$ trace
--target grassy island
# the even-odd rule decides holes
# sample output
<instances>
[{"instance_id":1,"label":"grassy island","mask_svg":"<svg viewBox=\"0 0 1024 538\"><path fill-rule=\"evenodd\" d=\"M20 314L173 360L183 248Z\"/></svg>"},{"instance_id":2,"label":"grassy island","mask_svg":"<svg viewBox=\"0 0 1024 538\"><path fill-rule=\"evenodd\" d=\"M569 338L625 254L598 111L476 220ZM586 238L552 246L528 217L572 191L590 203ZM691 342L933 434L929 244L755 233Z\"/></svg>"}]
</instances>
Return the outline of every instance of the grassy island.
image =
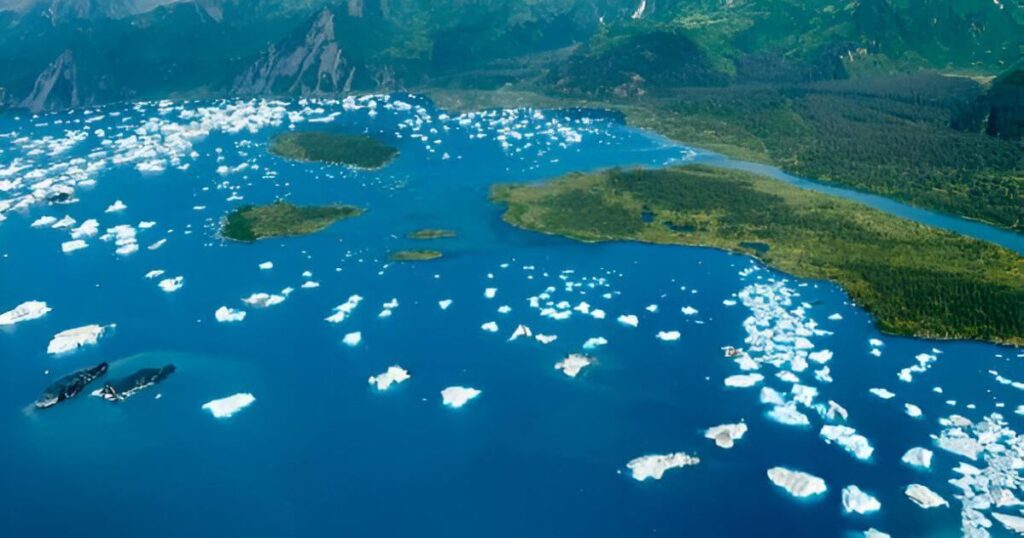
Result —
<instances>
[{"instance_id":1,"label":"grassy island","mask_svg":"<svg viewBox=\"0 0 1024 538\"><path fill-rule=\"evenodd\" d=\"M756 256L772 266L801 277L832 279L875 316L881 329L893 333L938 338L966 338L1016 344L1024 344L1024 258L998 246L920 225L870 208L749 173L694 165L659 170L617 169L589 174L572 174L540 185L500 185L493 188L492 199L508 205L503 220L520 227L586 241L632 240L655 243L709 246Z\"/></svg>"},{"instance_id":2,"label":"grassy island","mask_svg":"<svg viewBox=\"0 0 1024 538\"><path fill-rule=\"evenodd\" d=\"M360 215L364 211L356 207L344 205L318 206L298 206L280 201L269 205L257 206L251 205L241 207L229 213L222 224L221 235L226 238L241 241L252 241L271 237L305 235L321 231L335 222Z\"/></svg>"},{"instance_id":3,"label":"grassy island","mask_svg":"<svg viewBox=\"0 0 1024 538\"><path fill-rule=\"evenodd\" d=\"M427 261L437 259L443 256L442 252L434 250L403 250L390 253L390 259L397 262L420 261Z\"/></svg>"},{"instance_id":4,"label":"grassy island","mask_svg":"<svg viewBox=\"0 0 1024 538\"><path fill-rule=\"evenodd\" d=\"M427 240L456 237L457 233L453 230L441 229L422 229L411 233L407 236L411 239Z\"/></svg>"},{"instance_id":5,"label":"grassy island","mask_svg":"<svg viewBox=\"0 0 1024 538\"><path fill-rule=\"evenodd\" d=\"M323 132L287 132L275 136L271 141L269 149L272 154L295 160L339 164L368 169L381 168L395 158L398 153L398 149L365 135L351 135Z\"/></svg>"}]
</instances>

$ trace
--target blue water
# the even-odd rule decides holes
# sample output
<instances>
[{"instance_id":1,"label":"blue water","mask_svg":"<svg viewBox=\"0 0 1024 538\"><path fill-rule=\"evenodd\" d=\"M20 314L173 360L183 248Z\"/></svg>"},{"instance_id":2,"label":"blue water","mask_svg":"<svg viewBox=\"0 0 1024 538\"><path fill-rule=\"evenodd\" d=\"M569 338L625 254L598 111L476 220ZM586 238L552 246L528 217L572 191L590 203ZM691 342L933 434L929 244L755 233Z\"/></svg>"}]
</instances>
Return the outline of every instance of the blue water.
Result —
<instances>
[{"instance_id":1,"label":"blue water","mask_svg":"<svg viewBox=\"0 0 1024 538\"><path fill-rule=\"evenodd\" d=\"M581 143L544 144L518 140L506 151L490 136L471 139L463 128L437 129L438 148L393 133L408 113L358 110L339 115L333 123L300 126L373 133L398 145L400 157L380 171L354 171L285 161L265 153L266 142L289 123L233 134L215 132L196 142L189 169L142 175L129 165L106 167L73 206L36 205L0 223L0 312L30 299L46 300L54 310L43 318L0 329L0 518L4 536L516 536L833 536L874 527L899 536L958 536L959 506L947 481L957 458L937 448L931 472L913 470L898 461L910 446L929 446L939 418L954 412L975 419L999 410L1018 431L1020 391L995 382L987 370L1024 380L1019 350L979 343L930 341L881 335L841 289L830 283L797 280L764 268L744 278L739 271L758 264L749 258L710 249L624 244L586 245L511 228L500 221L501 208L487 202L488 187L497 182L533 180L616 165L660 166L693 158L693 153L611 119L583 111L546 113L584 132ZM739 370L721 354L723 345L743 346L746 307L723 305L746 285L786 277L830 336L815 337L817 346L833 350L831 385L819 384L820 400L835 399L849 410L851 423L876 446L872 461L861 462L817 437L818 419L806 430L767 420L756 389L726 389L721 381ZM217 219L241 203L267 203L282 196L296 203L350 202L369 211L312 236L238 244L216 238ZM84 395L41 413L27 408L53 377L103 360L112 361L111 377L172 362L179 370L164 383L118 405ZM140 252L117 257L113 244L91 238L89 248L66 255L59 250L68 233L28 226L41 215L100 219L101 228L152 219L157 225L139 233ZM812 501L794 500L769 482L764 472L780 464L824 477L830 490ZM634 481L624 464L638 456L676 451L697 454L700 465L668 471L661 480ZM58 331L91 323L118 324L98 344L58 358L45 353L47 341ZM604 321L577 314L562 322L542 317L527 302L553 285L552 300L585 301L608 312ZM597 335L610 343L592 352L598 361L573 380L553 368L553 364ZM854 483L879 497L883 510L869 517L842 514L839 490ZM230 419L215 419L200 408L204 401L250 391L257 401ZM5 117L0 129L24 136L58 135L68 126L45 119ZM730 451L718 448L702 434L706 427L741 420L751 429ZM951 501L953 508L922 511L903 496L904 485L924 483ZM442 260L417 264L388 264L393 249L436 247L447 253ZM934 367L907 385L895 373L935 346L943 351ZM484 393L458 410L442 406L439 391L450 384L476 387ZM380 394L365 381L395 363L410 371L411 379ZM150 106L94 122L112 132L158 114ZM265 309L246 308L241 297L295 287L285 303ZM182 290L167 294L142 275L157 268L186 277ZM349 319L335 326L322 320L353 293L366 298ZM460 236L424 244L403 237L423 227L453 228ZM518 322L559 338L554 342L506 341ZM221 304L249 311L241 324L217 324L212 314ZM215 168L244 162L260 166L222 177ZM925 417L913 420L902 412L903 401L921 405ZM10 138L1 142L0 165L19 152ZM381 305L395 297L401 303L390 318L377 318ZM898 396L885 402L866 392L869 387L887 387ZM91 138L59 157L85 154L99 146ZM884 339L883 357L870 357L868 338ZM351 331L361 331L364 341L354 349L340 342ZM657 330L681 330L678 342L658 341ZM620 313L640 316L636 329L615 322ZM129 206L122 213L103 213L118 198ZM307 269L320 288L300 289ZM479 329L488 320L500 324L496 335ZM161 237L169 240L159 251L145 248ZM700 310L694 317L679 313L684 305ZM584 284L569 294L565 280ZM436 303L453 299L445 312ZM232 191L245 200L226 201Z\"/></svg>"}]
</instances>

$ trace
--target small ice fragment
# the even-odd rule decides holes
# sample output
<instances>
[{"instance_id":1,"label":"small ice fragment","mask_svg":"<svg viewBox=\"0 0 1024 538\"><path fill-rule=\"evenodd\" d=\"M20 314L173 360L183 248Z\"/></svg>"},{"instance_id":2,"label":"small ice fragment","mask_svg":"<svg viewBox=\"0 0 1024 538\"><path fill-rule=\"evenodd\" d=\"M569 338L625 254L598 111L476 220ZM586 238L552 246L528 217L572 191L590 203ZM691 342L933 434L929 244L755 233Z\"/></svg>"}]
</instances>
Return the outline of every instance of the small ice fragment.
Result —
<instances>
[{"instance_id":1,"label":"small ice fragment","mask_svg":"<svg viewBox=\"0 0 1024 538\"><path fill-rule=\"evenodd\" d=\"M116 200L115 202L106 208L105 213L110 213L119 212L124 210L128 207L120 200Z\"/></svg>"},{"instance_id":2,"label":"small ice fragment","mask_svg":"<svg viewBox=\"0 0 1024 538\"><path fill-rule=\"evenodd\" d=\"M857 434L855 429L851 427L842 425L823 425L819 433L821 437L828 443L834 442L858 459L863 460L868 460L873 453L874 449L863 435Z\"/></svg>"},{"instance_id":3,"label":"small ice fragment","mask_svg":"<svg viewBox=\"0 0 1024 538\"><path fill-rule=\"evenodd\" d=\"M268 270L273 269L274 265L272 261L267 261L259 264L258 266L260 270Z\"/></svg>"},{"instance_id":4,"label":"small ice fragment","mask_svg":"<svg viewBox=\"0 0 1024 538\"><path fill-rule=\"evenodd\" d=\"M343 303L334 308L334 313L326 318L324 319L331 323L340 323L344 321L359 304L363 298L357 294L353 294Z\"/></svg>"},{"instance_id":5,"label":"small ice fragment","mask_svg":"<svg viewBox=\"0 0 1024 538\"><path fill-rule=\"evenodd\" d=\"M692 456L682 452L660 455L647 455L636 458L627 463L627 468L631 470L633 478L638 481L643 481L650 477L656 480L661 479L665 471L675 468L682 468L687 466L699 464L700 460L696 456Z\"/></svg>"},{"instance_id":6,"label":"small ice fragment","mask_svg":"<svg viewBox=\"0 0 1024 538\"><path fill-rule=\"evenodd\" d=\"M878 397L882 399L887 400L895 397L895 393L883 388L870 388L869 392Z\"/></svg>"},{"instance_id":7,"label":"small ice fragment","mask_svg":"<svg viewBox=\"0 0 1024 538\"><path fill-rule=\"evenodd\" d=\"M39 301L27 301L20 304L11 310L0 314L0 326L7 325L12 325L21 322L37 319L52 311L45 302Z\"/></svg>"},{"instance_id":8,"label":"small ice fragment","mask_svg":"<svg viewBox=\"0 0 1024 538\"><path fill-rule=\"evenodd\" d=\"M368 380L369 384L376 385L377 390L382 391L386 390L393 384L401 383L411 377L406 370L397 365L389 367L385 372L375 376L371 376Z\"/></svg>"},{"instance_id":9,"label":"small ice fragment","mask_svg":"<svg viewBox=\"0 0 1024 538\"><path fill-rule=\"evenodd\" d=\"M497 288L486 288L484 292L484 296L488 299L492 299L496 296L497 290Z\"/></svg>"},{"instance_id":10,"label":"small ice fragment","mask_svg":"<svg viewBox=\"0 0 1024 538\"><path fill-rule=\"evenodd\" d=\"M158 285L163 291L167 293L171 293L177 291L182 288L184 278L181 276L176 276L176 277L164 279L159 282Z\"/></svg>"},{"instance_id":11,"label":"small ice fragment","mask_svg":"<svg viewBox=\"0 0 1024 538\"><path fill-rule=\"evenodd\" d=\"M601 346L605 345L609 342L603 337L592 337L584 342L583 347L585 349L592 349Z\"/></svg>"},{"instance_id":12,"label":"small ice fragment","mask_svg":"<svg viewBox=\"0 0 1024 538\"><path fill-rule=\"evenodd\" d=\"M828 319L834 321L838 321L843 319L842 315L838 313L834 313L829 316L828 315Z\"/></svg>"},{"instance_id":13,"label":"small ice fragment","mask_svg":"<svg viewBox=\"0 0 1024 538\"><path fill-rule=\"evenodd\" d=\"M54 335L48 345L47 354L57 354L75 350L86 345L95 345L100 337L105 331L105 327L95 324L84 326L66 330Z\"/></svg>"},{"instance_id":14,"label":"small ice fragment","mask_svg":"<svg viewBox=\"0 0 1024 538\"><path fill-rule=\"evenodd\" d=\"M533 335L532 331L527 327L525 325L519 324L509 339L509 341L514 341L520 337L531 338Z\"/></svg>"},{"instance_id":15,"label":"small ice fragment","mask_svg":"<svg viewBox=\"0 0 1024 538\"><path fill-rule=\"evenodd\" d=\"M916 405L909 403L904 404L906 414L911 417L917 418L922 416L922 410Z\"/></svg>"},{"instance_id":16,"label":"small ice fragment","mask_svg":"<svg viewBox=\"0 0 1024 538\"><path fill-rule=\"evenodd\" d=\"M842 491L842 502L845 512L850 513L867 514L880 510L881 504L876 498L865 492L855 485L846 486Z\"/></svg>"},{"instance_id":17,"label":"small ice fragment","mask_svg":"<svg viewBox=\"0 0 1024 538\"><path fill-rule=\"evenodd\" d=\"M681 332L674 330L669 331L659 331L656 335L657 338L663 341L675 341L679 340L681 336Z\"/></svg>"},{"instance_id":18,"label":"small ice fragment","mask_svg":"<svg viewBox=\"0 0 1024 538\"><path fill-rule=\"evenodd\" d=\"M690 316L697 314L699 312L697 309L690 306L686 306L681 308L681 312L685 315Z\"/></svg>"},{"instance_id":19,"label":"small ice fragment","mask_svg":"<svg viewBox=\"0 0 1024 538\"><path fill-rule=\"evenodd\" d=\"M357 331L348 333L343 337L343 343L351 347L354 347L360 344L362 337L361 332Z\"/></svg>"},{"instance_id":20,"label":"small ice fragment","mask_svg":"<svg viewBox=\"0 0 1024 538\"><path fill-rule=\"evenodd\" d=\"M73 252L88 247L88 243L82 239L70 240L72 241L63 242L61 246L62 252L67 253Z\"/></svg>"},{"instance_id":21,"label":"small ice fragment","mask_svg":"<svg viewBox=\"0 0 1024 538\"><path fill-rule=\"evenodd\" d=\"M498 332L499 328L496 322L491 321L485 323L481 325L481 330L488 332Z\"/></svg>"},{"instance_id":22,"label":"small ice fragment","mask_svg":"<svg viewBox=\"0 0 1024 538\"><path fill-rule=\"evenodd\" d=\"M933 452L928 449L920 447L915 447L908 450L902 457L903 462L909 465L925 469L929 469L930 468Z\"/></svg>"},{"instance_id":23,"label":"small ice fragment","mask_svg":"<svg viewBox=\"0 0 1024 538\"><path fill-rule=\"evenodd\" d=\"M801 471L796 471L781 467L773 467L766 472L772 483L788 492L791 495L797 497L806 497L821 494L825 492L827 488L825 482L820 478Z\"/></svg>"},{"instance_id":24,"label":"small ice fragment","mask_svg":"<svg viewBox=\"0 0 1024 538\"><path fill-rule=\"evenodd\" d=\"M638 317L634 315L620 315L618 318L618 322L624 325L634 327L638 327Z\"/></svg>"},{"instance_id":25,"label":"small ice fragment","mask_svg":"<svg viewBox=\"0 0 1024 538\"><path fill-rule=\"evenodd\" d=\"M809 353L807 359L823 364L829 361L833 356L833 351L827 350L821 350Z\"/></svg>"},{"instance_id":26,"label":"small ice fragment","mask_svg":"<svg viewBox=\"0 0 1024 538\"><path fill-rule=\"evenodd\" d=\"M534 337L537 341L543 344L549 344L558 339L557 335L552 335L538 334Z\"/></svg>"},{"instance_id":27,"label":"small ice fragment","mask_svg":"<svg viewBox=\"0 0 1024 538\"><path fill-rule=\"evenodd\" d=\"M215 311L215 317L218 322L240 322L244 320L247 314L245 311L233 309L226 306L222 306Z\"/></svg>"},{"instance_id":28,"label":"small ice fragment","mask_svg":"<svg viewBox=\"0 0 1024 538\"><path fill-rule=\"evenodd\" d=\"M733 424L724 424L712 427L706 430L705 435L706 438L714 440L718 447L727 449L733 447L735 441L741 439L748 429L746 424L741 422Z\"/></svg>"},{"instance_id":29,"label":"small ice fragment","mask_svg":"<svg viewBox=\"0 0 1024 538\"><path fill-rule=\"evenodd\" d=\"M444 300L440 300L438 303L439 307L443 310L447 310L450 306L452 304L452 300L450 299L446 299Z\"/></svg>"},{"instance_id":30,"label":"small ice fragment","mask_svg":"<svg viewBox=\"0 0 1024 538\"><path fill-rule=\"evenodd\" d=\"M475 398L483 392L477 389L459 386L450 386L441 391L442 399L443 404L453 408L460 408L470 400Z\"/></svg>"},{"instance_id":31,"label":"small ice fragment","mask_svg":"<svg viewBox=\"0 0 1024 538\"><path fill-rule=\"evenodd\" d=\"M573 378L577 376L584 367L589 366L593 362L591 358L585 355L579 354L571 354L563 360L555 364L555 369L560 370L566 375Z\"/></svg>"},{"instance_id":32,"label":"small ice fragment","mask_svg":"<svg viewBox=\"0 0 1024 538\"><path fill-rule=\"evenodd\" d=\"M930 489L923 485L917 484L911 484L906 487L905 493L908 498L922 508L927 509L940 506L949 506L949 502Z\"/></svg>"},{"instance_id":33,"label":"small ice fragment","mask_svg":"<svg viewBox=\"0 0 1024 538\"><path fill-rule=\"evenodd\" d=\"M229 418L242 409L252 404L255 400L254 396L250 393L238 393L227 397L210 401L202 405L202 409L207 410L216 418Z\"/></svg>"},{"instance_id":34,"label":"small ice fragment","mask_svg":"<svg viewBox=\"0 0 1024 538\"><path fill-rule=\"evenodd\" d=\"M724 384L729 387L742 388L748 388L764 380L764 376L757 373L752 373L750 374L739 374L730 376L724 379Z\"/></svg>"}]
</instances>

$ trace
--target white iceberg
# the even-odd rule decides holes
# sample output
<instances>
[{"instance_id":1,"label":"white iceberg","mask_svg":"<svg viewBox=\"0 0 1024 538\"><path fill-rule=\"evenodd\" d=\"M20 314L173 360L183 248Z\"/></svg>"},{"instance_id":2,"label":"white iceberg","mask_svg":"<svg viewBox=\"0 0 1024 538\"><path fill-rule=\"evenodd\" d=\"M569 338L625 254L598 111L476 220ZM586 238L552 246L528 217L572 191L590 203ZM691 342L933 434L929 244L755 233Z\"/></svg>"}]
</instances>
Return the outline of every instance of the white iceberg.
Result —
<instances>
[{"instance_id":1,"label":"white iceberg","mask_svg":"<svg viewBox=\"0 0 1024 538\"><path fill-rule=\"evenodd\" d=\"M697 309L690 306L685 306L681 308L681 313L688 316L696 315L699 311Z\"/></svg>"},{"instance_id":2,"label":"white iceberg","mask_svg":"<svg viewBox=\"0 0 1024 538\"><path fill-rule=\"evenodd\" d=\"M925 469L929 469L932 461L933 453L931 450L920 447L913 447L906 452L902 457L901 461L912 466Z\"/></svg>"},{"instance_id":3,"label":"white iceberg","mask_svg":"<svg viewBox=\"0 0 1024 538\"><path fill-rule=\"evenodd\" d=\"M227 397L210 401L202 405L202 409L207 410L216 418L229 418L242 409L246 408L255 401L255 397L250 393L238 393Z\"/></svg>"},{"instance_id":4,"label":"white iceberg","mask_svg":"<svg viewBox=\"0 0 1024 538\"><path fill-rule=\"evenodd\" d=\"M870 388L869 392L878 397L882 399L887 400L895 397L895 393L883 388Z\"/></svg>"},{"instance_id":5,"label":"white iceberg","mask_svg":"<svg viewBox=\"0 0 1024 538\"><path fill-rule=\"evenodd\" d=\"M1006 529L1019 534L1024 534L1024 517L993 512L991 512L992 517L1002 524Z\"/></svg>"},{"instance_id":6,"label":"white iceberg","mask_svg":"<svg viewBox=\"0 0 1024 538\"><path fill-rule=\"evenodd\" d=\"M411 378L408 371L397 365L389 367L384 373L369 377L368 381L370 385L375 385L378 391L385 391L393 384L401 383Z\"/></svg>"},{"instance_id":7,"label":"white iceberg","mask_svg":"<svg viewBox=\"0 0 1024 538\"><path fill-rule=\"evenodd\" d=\"M486 288L484 292L484 296L488 299L492 299L496 296L497 290L496 288Z\"/></svg>"},{"instance_id":8,"label":"white iceberg","mask_svg":"<svg viewBox=\"0 0 1024 538\"><path fill-rule=\"evenodd\" d=\"M95 345L104 332L106 327L96 324L92 324L63 331L53 336L48 345L47 354L56 354L63 353L75 350L86 345Z\"/></svg>"},{"instance_id":9,"label":"white iceberg","mask_svg":"<svg viewBox=\"0 0 1024 538\"><path fill-rule=\"evenodd\" d=\"M637 315L620 315L618 318L618 322L624 325L633 327L637 327L639 322Z\"/></svg>"},{"instance_id":10,"label":"white iceberg","mask_svg":"<svg viewBox=\"0 0 1024 538\"><path fill-rule=\"evenodd\" d=\"M259 264L258 266L260 270L269 270L273 269L274 265L272 261L267 261Z\"/></svg>"},{"instance_id":11,"label":"white iceberg","mask_svg":"<svg viewBox=\"0 0 1024 538\"><path fill-rule=\"evenodd\" d=\"M348 333L343 337L343 343L348 346L353 347L358 346L362 340L361 332L356 331Z\"/></svg>"},{"instance_id":12,"label":"white iceberg","mask_svg":"<svg viewBox=\"0 0 1024 538\"><path fill-rule=\"evenodd\" d=\"M37 319L45 315L52 310L44 301L25 301L11 310L0 314L0 326L7 325L11 325L22 322Z\"/></svg>"},{"instance_id":13,"label":"white iceberg","mask_svg":"<svg viewBox=\"0 0 1024 538\"><path fill-rule=\"evenodd\" d=\"M647 455L636 458L627 463L627 468L630 469L633 478L638 481L643 481L650 477L656 480L661 479L667 470L675 468L681 468L692 465L697 465L700 461L698 457L681 452L661 455Z\"/></svg>"},{"instance_id":14,"label":"white iceberg","mask_svg":"<svg viewBox=\"0 0 1024 538\"><path fill-rule=\"evenodd\" d=\"M56 218L52 216L44 216L37 219L31 223L31 227L45 227L50 226L57 222Z\"/></svg>"},{"instance_id":15,"label":"white iceberg","mask_svg":"<svg viewBox=\"0 0 1024 538\"><path fill-rule=\"evenodd\" d=\"M834 442L858 459L863 460L869 460L874 450L867 438L862 435L856 433L855 429L851 427L842 425L824 425L819 432L820 436L830 444Z\"/></svg>"},{"instance_id":16,"label":"white iceberg","mask_svg":"<svg viewBox=\"0 0 1024 538\"><path fill-rule=\"evenodd\" d=\"M878 511L881 507L880 503L876 498L865 492L855 485L846 486L842 491L842 503L844 510L848 513L866 514Z\"/></svg>"},{"instance_id":17,"label":"white iceberg","mask_svg":"<svg viewBox=\"0 0 1024 538\"><path fill-rule=\"evenodd\" d=\"M922 508L927 509L942 506L949 506L949 502L927 487L919 484L911 484L906 487L905 492L906 496L916 504Z\"/></svg>"},{"instance_id":18,"label":"white iceberg","mask_svg":"<svg viewBox=\"0 0 1024 538\"><path fill-rule=\"evenodd\" d=\"M680 339L681 335L680 331L672 330L670 331L660 331L656 334L656 338L667 342L676 341Z\"/></svg>"},{"instance_id":19,"label":"white iceberg","mask_svg":"<svg viewBox=\"0 0 1024 538\"><path fill-rule=\"evenodd\" d=\"M746 388L754 386L764 380L764 376L757 373L753 373L749 374L738 374L727 377L724 381L724 384L729 387L742 388Z\"/></svg>"},{"instance_id":20,"label":"white iceberg","mask_svg":"<svg viewBox=\"0 0 1024 538\"><path fill-rule=\"evenodd\" d=\"M511 336L508 341L514 341L521 337L532 338L533 334L531 330L526 325L519 324L516 328Z\"/></svg>"},{"instance_id":21,"label":"white iceberg","mask_svg":"<svg viewBox=\"0 0 1024 538\"><path fill-rule=\"evenodd\" d=\"M331 323L340 323L345 320L358 305L359 305L363 298L356 294L352 294L346 301L346 302L334 307L334 313L326 318L324 319Z\"/></svg>"},{"instance_id":22,"label":"white iceberg","mask_svg":"<svg viewBox=\"0 0 1024 538\"><path fill-rule=\"evenodd\" d=\"M781 424L793 426L806 426L810 424L809 418L803 413L796 409L795 403L780 405L775 405L772 409L768 411L767 416L771 419ZM762 390L762 396L764 395Z\"/></svg>"},{"instance_id":23,"label":"white iceberg","mask_svg":"<svg viewBox=\"0 0 1024 538\"><path fill-rule=\"evenodd\" d=\"M843 319L842 315L838 313L834 313L829 316L828 315L828 319L834 321L838 321Z\"/></svg>"},{"instance_id":24,"label":"white iceberg","mask_svg":"<svg viewBox=\"0 0 1024 538\"><path fill-rule=\"evenodd\" d=\"M159 282L158 285L163 291L167 293L171 293L180 290L183 286L183 282L184 278L181 276L176 276L176 277L164 279Z\"/></svg>"},{"instance_id":25,"label":"white iceberg","mask_svg":"<svg viewBox=\"0 0 1024 538\"><path fill-rule=\"evenodd\" d=\"M67 253L73 252L88 247L88 243L82 239L70 240L72 241L63 242L61 246L62 252Z\"/></svg>"},{"instance_id":26,"label":"white iceberg","mask_svg":"<svg viewBox=\"0 0 1024 538\"><path fill-rule=\"evenodd\" d=\"M566 375L573 378L577 376L583 368L592 364L592 359L586 355L578 354L571 354L563 360L555 364L554 368L561 371Z\"/></svg>"},{"instance_id":27,"label":"white iceberg","mask_svg":"<svg viewBox=\"0 0 1024 538\"><path fill-rule=\"evenodd\" d=\"M536 340L542 344L549 344L555 341L558 337L557 335L553 335L537 334L535 337Z\"/></svg>"},{"instance_id":28,"label":"white iceberg","mask_svg":"<svg viewBox=\"0 0 1024 538\"><path fill-rule=\"evenodd\" d=\"M809 353L807 359L823 364L829 361L833 356L833 352L827 349Z\"/></svg>"},{"instance_id":29,"label":"white iceberg","mask_svg":"<svg viewBox=\"0 0 1024 538\"><path fill-rule=\"evenodd\" d=\"M606 345L609 342L603 337L592 337L584 342L583 347L585 349L593 349L600 346Z\"/></svg>"},{"instance_id":30,"label":"white iceberg","mask_svg":"<svg viewBox=\"0 0 1024 538\"><path fill-rule=\"evenodd\" d=\"M245 311L233 309L226 306L222 306L215 311L215 317L218 322L240 322L244 320L247 314Z\"/></svg>"},{"instance_id":31,"label":"white iceberg","mask_svg":"<svg viewBox=\"0 0 1024 538\"><path fill-rule=\"evenodd\" d=\"M917 418L921 417L923 413L921 409L916 405L909 403L904 404L906 414L911 417Z\"/></svg>"},{"instance_id":32,"label":"white iceberg","mask_svg":"<svg viewBox=\"0 0 1024 538\"><path fill-rule=\"evenodd\" d=\"M481 329L486 332L493 332L491 333L498 332L499 328L496 322L490 321L492 322L486 322L481 325Z\"/></svg>"},{"instance_id":33,"label":"white iceberg","mask_svg":"<svg viewBox=\"0 0 1024 538\"><path fill-rule=\"evenodd\" d=\"M792 470L782 467L773 467L766 472L772 483L788 492L791 495L797 497L806 497L821 494L825 492L827 488L825 482L820 478L801 471Z\"/></svg>"},{"instance_id":34,"label":"white iceberg","mask_svg":"<svg viewBox=\"0 0 1024 538\"><path fill-rule=\"evenodd\" d=\"M442 310L447 310L451 305L453 301L450 299L446 299L444 300L437 301L439 306Z\"/></svg>"},{"instance_id":35,"label":"white iceberg","mask_svg":"<svg viewBox=\"0 0 1024 538\"><path fill-rule=\"evenodd\" d=\"M442 401L443 404L453 408L460 408L470 400L479 396L483 392L477 389L459 386L450 386L441 391Z\"/></svg>"},{"instance_id":36,"label":"white iceberg","mask_svg":"<svg viewBox=\"0 0 1024 538\"><path fill-rule=\"evenodd\" d=\"M284 302L286 298L284 295L272 294L262 292L258 292L252 294L248 297L242 299L242 302L251 306L260 308L264 308L276 305Z\"/></svg>"},{"instance_id":37,"label":"white iceberg","mask_svg":"<svg viewBox=\"0 0 1024 538\"><path fill-rule=\"evenodd\" d=\"M742 439L748 428L746 424L741 422L733 424L725 424L714 426L706 430L705 435L706 438L714 440L718 447L727 449L733 447L736 440Z\"/></svg>"},{"instance_id":38,"label":"white iceberg","mask_svg":"<svg viewBox=\"0 0 1024 538\"><path fill-rule=\"evenodd\" d=\"M127 209L127 205L120 200L116 200L115 202L106 208L105 213L110 213L119 212Z\"/></svg>"}]
</instances>

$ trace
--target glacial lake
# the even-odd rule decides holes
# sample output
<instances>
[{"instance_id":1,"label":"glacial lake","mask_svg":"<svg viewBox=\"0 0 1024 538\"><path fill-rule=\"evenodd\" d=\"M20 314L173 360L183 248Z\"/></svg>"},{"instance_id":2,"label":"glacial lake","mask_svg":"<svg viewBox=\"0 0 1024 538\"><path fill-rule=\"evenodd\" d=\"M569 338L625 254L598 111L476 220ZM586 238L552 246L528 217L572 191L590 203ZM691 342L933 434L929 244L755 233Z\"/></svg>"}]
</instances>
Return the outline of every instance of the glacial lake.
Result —
<instances>
[{"instance_id":1,"label":"glacial lake","mask_svg":"<svg viewBox=\"0 0 1024 538\"><path fill-rule=\"evenodd\" d=\"M0 314L33 299L53 309L40 319L0 327L1 520L7 536L367 536L844 536L872 528L898 536L960 536L965 514L954 468L967 462L986 476L1006 478L1008 471L990 455L1021 449L1024 368L1021 350L976 342L934 341L883 335L834 283L796 279L741 256L712 249L617 243L589 245L511 228L486 196L493 183L540 180L571 172L627 165L659 166L711 157L622 124L617 117L590 110L520 110L458 115L438 110L421 97L400 95L335 102L177 102L118 105L36 117L0 116L0 204L15 205L58 184L75 184L73 205L34 203L6 211L0 226ZM219 221L231 208L280 199L302 204L348 203L368 211L317 234L242 244L218 238ZM271 136L291 128L371 134L400 148L393 164L375 172L287 161L266 153ZM108 361L111 370L82 394L49 409L33 410L32 403L59 375ZM105 381L167 363L178 368L167 380L117 404L87 394ZM699 464L666 470L660 479L635 480L626 464L638 457L678 452L699 458ZM810 473L828 484L822 494L797 499L768 480L774 466ZM62 355L47 354L48 341L60 331L95 323L108 326L97 343ZM72 231L32 224L66 216L100 223L81 250L61 252ZM873 449L866 460L821 436L824 425L852 427ZM881 510L865 515L844 513L842 490L854 484L880 501ZM215 418L203 404L238 393L251 393L256 401L229 418ZM749 429L729 450L703 435L710 426L742 423ZM389 263L390 251L437 247L445 257L425 263ZM909 484L922 484L950 505L921 509L903 493ZM396 364L411 378L382 392L366 381ZM443 405L441 391L453 385L482 391L458 409ZM579 351L595 360L572 379L554 365ZM453 228L456 238L417 242L405 236L421 228ZM900 460L914 446L935 452L928 470ZM976 423L997 413L1006 421L985 436L952 415ZM241 301L258 291L281 296L284 302L260 309ZM1019 507L1001 506L976 512L992 521L992 535L1006 535L991 513L1019 515ZM804 426L784 424L768 416L780 407L806 417ZM223 306L247 312L241 322L217 322L214 312ZM746 349L756 369L725 354L728 346ZM726 378L760 375L750 388L726 386ZM519 324L553 339L511 338ZM358 303L339 324L324 320L346 303ZM181 289L166 293L157 283L181 275ZM906 403L920 407L921 416L908 416ZM868 390L875 388L895 394L887 400ZM966 457L971 442L986 449ZM115 253L135 241L137 252ZM359 332L355 346L342 342Z\"/></svg>"}]
</instances>

